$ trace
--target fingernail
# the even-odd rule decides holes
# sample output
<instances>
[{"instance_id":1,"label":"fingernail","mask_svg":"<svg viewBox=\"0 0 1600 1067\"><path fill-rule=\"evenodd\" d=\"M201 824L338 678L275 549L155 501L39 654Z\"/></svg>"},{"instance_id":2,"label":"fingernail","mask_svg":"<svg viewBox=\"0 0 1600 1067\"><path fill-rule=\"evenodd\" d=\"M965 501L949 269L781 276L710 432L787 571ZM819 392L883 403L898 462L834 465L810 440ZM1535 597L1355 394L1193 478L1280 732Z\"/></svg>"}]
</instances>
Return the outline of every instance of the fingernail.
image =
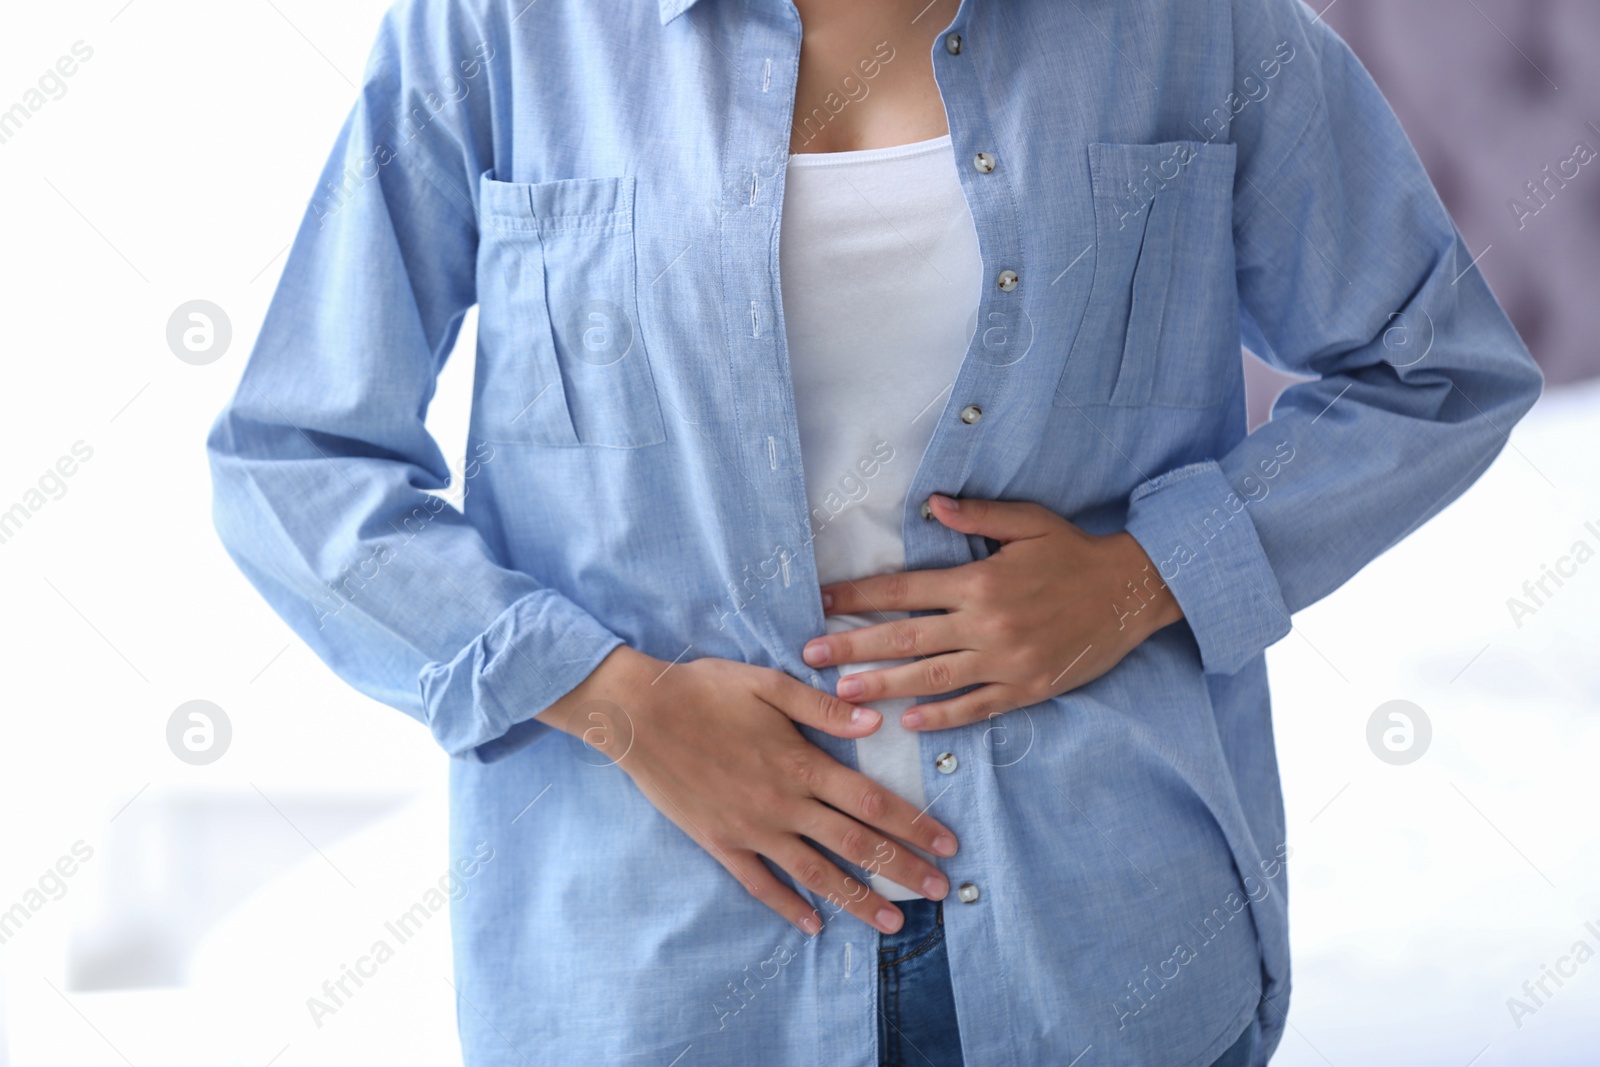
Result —
<instances>
[{"instance_id":1,"label":"fingernail","mask_svg":"<svg viewBox=\"0 0 1600 1067\"><path fill-rule=\"evenodd\" d=\"M822 604L825 610L832 607L834 599L832 593L823 593L821 596Z\"/></svg>"},{"instance_id":2,"label":"fingernail","mask_svg":"<svg viewBox=\"0 0 1600 1067\"><path fill-rule=\"evenodd\" d=\"M924 725L924 717L923 713L913 708L905 712L902 716L902 725L907 729L917 729Z\"/></svg>"},{"instance_id":3,"label":"fingernail","mask_svg":"<svg viewBox=\"0 0 1600 1067\"><path fill-rule=\"evenodd\" d=\"M800 927L809 935L814 936L821 930L821 925L820 918L815 915L811 915L801 920Z\"/></svg>"},{"instance_id":4,"label":"fingernail","mask_svg":"<svg viewBox=\"0 0 1600 1067\"><path fill-rule=\"evenodd\" d=\"M881 720L881 714L869 708L856 707L851 713L851 722L853 726L864 727L876 727Z\"/></svg>"},{"instance_id":5,"label":"fingernail","mask_svg":"<svg viewBox=\"0 0 1600 1067\"><path fill-rule=\"evenodd\" d=\"M849 699L860 696L864 691L864 684L853 675L840 680L837 687L837 695L842 698Z\"/></svg>"},{"instance_id":6,"label":"fingernail","mask_svg":"<svg viewBox=\"0 0 1600 1067\"><path fill-rule=\"evenodd\" d=\"M823 666L827 660L827 647L825 642L813 641L803 647L803 658L810 666Z\"/></svg>"},{"instance_id":7,"label":"fingernail","mask_svg":"<svg viewBox=\"0 0 1600 1067\"><path fill-rule=\"evenodd\" d=\"M957 499L941 494L931 494L954 511L960 511L960 504Z\"/></svg>"},{"instance_id":8,"label":"fingernail","mask_svg":"<svg viewBox=\"0 0 1600 1067\"><path fill-rule=\"evenodd\" d=\"M941 899L948 894L948 881L941 876L929 875L922 884L922 893L924 897L936 900Z\"/></svg>"},{"instance_id":9,"label":"fingernail","mask_svg":"<svg viewBox=\"0 0 1600 1067\"><path fill-rule=\"evenodd\" d=\"M937 854L946 857L954 856L957 850L957 844L954 838L948 834L942 833L935 837L932 846L933 851Z\"/></svg>"},{"instance_id":10,"label":"fingernail","mask_svg":"<svg viewBox=\"0 0 1600 1067\"><path fill-rule=\"evenodd\" d=\"M888 933L894 933L900 928L902 921L900 914L894 909L886 907L876 913L876 923L881 930Z\"/></svg>"}]
</instances>

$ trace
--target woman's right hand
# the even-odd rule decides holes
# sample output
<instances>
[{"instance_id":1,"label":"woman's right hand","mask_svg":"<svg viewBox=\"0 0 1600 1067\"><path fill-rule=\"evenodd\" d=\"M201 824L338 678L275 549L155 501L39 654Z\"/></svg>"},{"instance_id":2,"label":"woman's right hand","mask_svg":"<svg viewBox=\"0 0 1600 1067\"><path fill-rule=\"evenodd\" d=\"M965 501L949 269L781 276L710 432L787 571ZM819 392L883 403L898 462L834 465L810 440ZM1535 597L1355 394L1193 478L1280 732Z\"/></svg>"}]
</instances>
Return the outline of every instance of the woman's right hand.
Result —
<instances>
[{"instance_id":1,"label":"woman's right hand","mask_svg":"<svg viewBox=\"0 0 1600 1067\"><path fill-rule=\"evenodd\" d=\"M657 808L730 871L751 894L809 935L821 930L821 916L760 861L764 856L806 889L886 933L898 931L904 918L892 903L824 857L812 842L933 900L948 894L949 879L901 842L944 857L956 854L955 834L879 784L844 766L805 739L796 722L851 740L874 732L882 717L800 682L782 671L714 657L670 664L619 645L584 682L537 716L540 721L582 738L624 769Z\"/></svg>"}]
</instances>

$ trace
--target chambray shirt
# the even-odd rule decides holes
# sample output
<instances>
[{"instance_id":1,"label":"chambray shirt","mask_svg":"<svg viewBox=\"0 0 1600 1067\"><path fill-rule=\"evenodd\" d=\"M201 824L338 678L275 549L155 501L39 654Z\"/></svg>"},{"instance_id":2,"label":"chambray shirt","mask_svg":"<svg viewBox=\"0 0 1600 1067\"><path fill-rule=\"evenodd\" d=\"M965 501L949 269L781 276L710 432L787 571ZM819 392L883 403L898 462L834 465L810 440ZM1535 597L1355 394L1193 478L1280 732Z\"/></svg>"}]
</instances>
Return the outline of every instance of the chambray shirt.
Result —
<instances>
[{"instance_id":1,"label":"chambray shirt","mask_svg":"<svg viewBox=\"0 0 1600 1067\"><path fill-rule=\"evenodd\" d=\"M874 1065L876 933L820 898L825 930L810 939L761 905L597 751L532 719L623 642L667 662L713 656L778 668L831 692L838 672L806 667L801 646L824 631L781 313L778 240L802 30L786 0L403 0L386 15L362 88L315 190L238 390L209 436L218 529L238 565L274 608L349 684L425 724L451 759L453 855L488 842L498 858L453 905L458 1020L469 1065ZM1298 0L963 0L931 54L984 264L978 322L914 480L902 527L908 568L946 568L984 557L992 547L921 516L928 492L1037 502L1094 533L1131 531L1185 611L1098 681L990 721L921 737L925 794L962 846L941 868L977 896L943 912L962 1047L968 1065L1207 1065L1257 1016L1263 1063L1282 1035L1289 996L1286 839L1263 653L1313 603L1454 499L1487 467L1542 379L1479 273L1388 106L1347 47ZM478 306L475 388L461 509L445 501L449 465L423 425L437 375L471 306ZM803 118L810 133L871 102L875 77L913 56L870 45ZM1308 379L1285 392L1268 424L1247 435L1240 346ZM1105 616L1124 620L1143 603L1145 574ZM833 758L854 766L854 744L806 731Z\"/></svg>"}]
</instances>

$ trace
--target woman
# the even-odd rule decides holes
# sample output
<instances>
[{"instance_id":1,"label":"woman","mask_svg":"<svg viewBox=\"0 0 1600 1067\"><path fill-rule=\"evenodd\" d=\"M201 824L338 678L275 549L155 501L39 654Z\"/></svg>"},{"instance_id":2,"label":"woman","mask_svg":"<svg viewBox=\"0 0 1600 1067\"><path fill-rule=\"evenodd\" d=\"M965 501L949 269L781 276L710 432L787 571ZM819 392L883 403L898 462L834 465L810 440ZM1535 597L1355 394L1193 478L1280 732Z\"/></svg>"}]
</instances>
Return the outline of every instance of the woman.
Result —
<instances>
[{"instance_id":1,"label":"woman","mask_svg":"<svg viewBox=\"0 0 1600 1067\"><path fill-rule=\"evenodd\" d=\"M240 386L209 438L223 540L262 594L350 684L424 722L451 756L453 855L495 849L453 909L460 1030L468 1064L1264 1064L1282 1035L1289 990L1284 824L1262 653L1311 604L1452 500L1488 465L1539 391L1540 375L1488 290L1382 97L1342 42L1296 0L963 0L865 5L836 0L682 0L604 5L568 0L402 0L385 20L360 97L332 153ZM476 303L477 361L463 510L444 503L449 468L422 424L436 375ZM1279 367L1313 377L1285 392L1270 423L1246 435L1240 341Z\"/></svg>"}]
</instances>

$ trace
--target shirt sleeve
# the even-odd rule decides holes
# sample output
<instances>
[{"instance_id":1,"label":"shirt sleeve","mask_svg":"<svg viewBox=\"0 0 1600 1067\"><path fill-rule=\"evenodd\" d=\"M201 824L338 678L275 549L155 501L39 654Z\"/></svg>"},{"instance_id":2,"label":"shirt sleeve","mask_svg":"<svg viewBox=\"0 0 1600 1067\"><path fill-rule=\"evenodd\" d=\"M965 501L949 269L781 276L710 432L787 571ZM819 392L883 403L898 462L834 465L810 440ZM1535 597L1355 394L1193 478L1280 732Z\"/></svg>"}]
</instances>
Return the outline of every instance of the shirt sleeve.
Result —
<instances>
[{"instance_id":1,"label":"shirt sleeve","mask_svg":"<svg viewBox=\"0 0 1600 1067\"><path fill-rule=\"evenodd\" d=\"M1510 430L1540 395L1543 377L1489 289L1386 100L1348 46L1298 0L1234 0L1237 75L1241 96L1229 104L1237 161L1234 196L1234 239L1242 341L1278 369L1316 378L1289 386L1276 403L1272 418L1223 455L1166 472L1135 487L1126 527L1151 557L1184 611L1208 673L1233 674L1290 630L1290 614L1322 598L1461 494L1503 449Z\"/></svg>"},{"instance_id":2,"label":"shirt sleeve","mask_svg":"<svg viewBox=\"0 0 1600 1067\"><path fill-rule=\"evenodd\" d=\"M449 466L423 423L437 377L475 295L477 177L491 166L490 69L498 36L470 23L455 4L406 0L387 13L357 100L334 144L235 395L214 422L207 445L214 486L213 518L229 554L268 602L335 672L360 691L423 722L449 754L489 758L477 749L517 728L522 742L550 729L532 718L584 679L622 640L566 596L499 562L477 529L439 494L449 483ZM467 492L475 464L494 461L487 445L469 454Z\"/></svg>"}]
</instances>

